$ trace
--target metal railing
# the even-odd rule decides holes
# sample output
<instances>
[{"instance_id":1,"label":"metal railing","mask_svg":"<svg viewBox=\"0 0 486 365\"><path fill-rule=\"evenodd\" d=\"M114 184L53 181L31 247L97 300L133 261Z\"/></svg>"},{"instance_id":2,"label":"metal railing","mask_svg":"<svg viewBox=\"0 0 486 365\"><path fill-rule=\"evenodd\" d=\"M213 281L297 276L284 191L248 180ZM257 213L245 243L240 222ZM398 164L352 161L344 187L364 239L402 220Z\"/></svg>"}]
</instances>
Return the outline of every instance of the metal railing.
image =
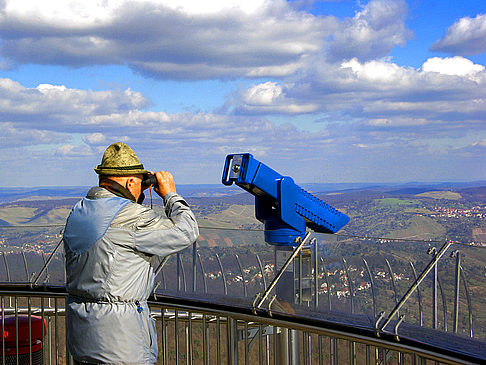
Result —
<instances>
[{"instance_id":1,"label":"metal railing","mask_svg":"<svg viewBox=\"0 0 486 365\"><path fill-rule=\"evenodd\" d=\"M292 358L294 364L425 364L429 361L451 364L462 363L466 364L479 363L480 359L431 347L424 347L411 341L397 342L389 338L376 337L372 334L337 325L328 326L317 320L307 320L296 317L280 315L254 315L251 311L192 300L159 296L158 300L150 301L151 312L157 324L159 355L158 364L256 364L277 365L282 358ZM65 313L64 309L66 293L59 287L32 288L28 285L5 286L1 288L2 318L15 317L27 317L30 324L34 317L40 318L46 327L40 339L42 346L40 350L44 364L71 364L72 360L66 347L65 338ZM3 349L0 359L1 364L21 363L22 359L14 354L26 354L31 358L22 363L34 363L32 351L25 351L17 344L17 349L9 352ZM35 342L35 338L29 336L29 343ZM7 330L2 320L2 331ZM281 346L285 342L290 346Z\"/></svg>"},{"instance_id":2,"label":"metal railing","mask_svg":"<svg viewBox=\"0 0 486 365\"><path fill-rule=\"evenodd\" d=\"M397 240L315 234L298 251L282 252L264 243L262 231L250 231L201 229L200 240L189 249L159 262L151 308L156 317L159 334L159 363L166 364L401 364L425 363L429 360L445 363L478 363L486 360L485 271L486 249L447 242ZM38 316L45 322L46 332L41 339L44 363L70 363L64 336L64 279L62 244L52 256L25 252L2 254L4 263L0 267L2 319L14 316ZM291 297L282 295L282 279L291 289Z\"/></svg>"}]
</instances>

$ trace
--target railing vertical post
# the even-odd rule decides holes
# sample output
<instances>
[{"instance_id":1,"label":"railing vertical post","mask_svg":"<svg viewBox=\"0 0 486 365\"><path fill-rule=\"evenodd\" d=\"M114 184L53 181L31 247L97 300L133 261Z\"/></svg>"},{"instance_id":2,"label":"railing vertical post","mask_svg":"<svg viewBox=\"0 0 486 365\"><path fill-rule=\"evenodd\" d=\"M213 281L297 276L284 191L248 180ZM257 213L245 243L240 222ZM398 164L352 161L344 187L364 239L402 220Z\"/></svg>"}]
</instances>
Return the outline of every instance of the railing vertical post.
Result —
<instances>
[{"instance_id":1,"label":"railing vertical post","mask_svg":"<svg viewBox=\"0 0 486 365\"><path fill-rule=\"evenodd\" d=\"M277 333L279 330L279 328L275 326L273 328L273 365L278 365L277 360L278 343L277 340Z\"/></svg>"},{"instance_id":2,"label":"railing vertical post","mask_svg":"<svg viewBox=\"0 0 486 365\"><path fill-rule=\"evenodd\" d=\"M300 357L299 336L299 332L296 330L291 330L289 331L290 337L290 342L291 342L289 347L290 355L290 359L291 361L289 365L296 365L300 364Z\"/></svg>"},{"instance_id":3,"label":"railing vertical post","mask_svg":"<svg viewBox=\"0 0 486 365\"><path fill-rule=\"evenodd\" d=\"M43 361L45 357L45 342L46 344L45 337L44 327L45 319L44 298L43 295L40 299L41 313L42 334L41 337L42 343L41 354Z\"/></svg>"},{"instance_id":4,"label":"railing vertical post","mask_svg":"<svg viewBox=\"0 0 486 365\"><path fill-rule=\"evenodd\" d=\"M178 334L179 330L178 326L179 322L179 317L178 319L179 314L178 310L175 310L174 315L175 315L174 320L174 330L175 350L175 364L178 365L179 363L179 338Z\"/></svg>"},{"instance_id":5,"label":"railing vertical post","mask_svg":"<svg viewBox=\"0 0 486 365\"><path fill-rule=\"evenodd\" d=\"M58 304L58 300L57 296L54 300L55 312L55 322L54 320L55 326L55 331L54 329L55 337L55 353L56 365L60 364L59 363L59 320L58 315L59 309Z\"/></svg>"},{"instance_id":6,"label":"railing vertical post","mask_svg":"<svg viewBox=\"0 0 486 365\"><path fill-rule=\"evenodd\" d=\"M249 365L249 351L248 332L248 323L245 319L244 326L244 341L245 359L245 365Z\"/></svg>"},{"instance_id":7,"label":"railing vertical post","mask_svg":"<svg viewBox=\"0 0 486 365\"><path fill-rule=\"evenodd\" d=\"M351 365L355 365L357 364L356 353L356 343L353 341L349 341L349 349L350 353L349 355L350 359L349 364Z\"/></svg>"},{"instance_id":8,"label":"railing vertical post","mask_svg":"<svg viewBox=\"0 0 486 365\"><path fill-rule=\"evenodd\" d=\"M186 347L187 345L188 352L187 350L188 355L188 359L187 363L188 365L192 365L193 363L193 337L192 318L192 313L188 311L188 337Z\"/></svg>"},{"instance_id":9,"label":"railing vertical post","mask_svg":"<svg viewBox=\"0 0 486 365\"><path fill-rule=\"evenodd\" d=\"M434 329L437 329L437 313L438 291L438 269L437 262L435 262L433 269L433 275L432 296L432 321L433 321L432 325ZM437 251L435 247L429 249L428 253L433 255L435 258L437 255Z\"/></svg>"},{"instance_id":10,"label":"railing vertical post","mask_svg":"<svg viewBox=\"0 0 486 365\"><path fill-rule=\"evenodd\" d=\"M206 314L203 314L202 320L202 324L203 348L203 357L204 365L209 365L209 350L208 352L209 347L208 334L207 318Z\"/></svg>"},{"instance_id":11,"label":"railing vertical post","mask_svg":"<svg viewBox=\"0 0 486 365\"><path fill-rule=\"evenodd\" d=\"M282 364L289 364L289 350L288 346L289 340L289 334L290 330L285 328L279 328L279 332L276 336L277 349L275 352L275 364L281 365Z\"/></svg>"},{"instance_id":12,"label":"railing vertical post","mask_svg":"<svg viewBox=\"0 0 486 365\"><path fill-rule=\"evenodd\" d=\"M460 279L461 261L460 252L456 250L452 254L453 257L456 256L455 275L454 307L453 326L453 333L457 333L458 329L458 325L459 303L460 283Z\"/></svg>"},{"instance_id":13,"label":"railing vertical post","mask_svg":"<svg viewBox=\"0 0 486 365\"><path fill-rule=\"evenodd\" d=\"M216 321L217 339L217 347L216 345L217 351L216 350L217 359L217 364L220 365L221 365L221 333L220 318L218 315Z\"/></svg>"},{"instance_id":14,"label":"railing vertical post","mask_svg":"<svg viewBox=\"0 0 486 365\"><path fill-rule=\"evenodd\" d=\"M168 363L168 357L167 350L168 352L167 343L168 329L165 317L165 309L161 307L160 313L161 311L161 333L162 363L163 365L167 365Z\"/></svg>"},{"instance_id":15,"label":"railing vertical post","mask_svg":"<svg viewBox=\"0 0 486 365\"><path fill-rule=\"evenodd\" d=\"M263 340L262 342L263 336L263 331L264 329L262 325L260 323L258 326L258 344L259 364L262 365L263 365L263 357L264 359L263 352ZM236 365L238 364L238 361L236 361ZM236 343L236 348L237 346L237 341Z\"/></svg>"},{"instance_id":16,"label":"railing vertical post","mask_svg":"<svg viewBox=\"0 0 486 365\"><path fill-rule=\"evenodd\" d=\"M231 365L238 365L238 349L237 326L237 320L227 316L227 342L228 364Z\"/></svg>"},{"instance_id":17,"label":"railing vertical post","mask_svg":"<svg viewBox=\"0 0 486 365\"><path fill-rule=\"evenodd\" d=\"M270 336L268 335L265 337L266 341L266 364L269 365L270 365ZM266 327L269 328L270 328L270 326Z\"/></svg>"},{"instance_id":18,"label":"railing vertical post","mask_svg":"<svg viewBox=\"0 0 486 365\"><path fill-rule=\"evenodd\" d=\"M300 364L299 357L300 353L299 348L299 331L286 328L279 328L280 332L278 333L276 338L277 344L277 349L275 352L275 363L281 365L296 365Z\"/></svg>"},{"instance_id":19,"label":"railing vertical post","mask_svg":"<svg viewBox=\"0 0 486 365\"><path fill-rule=\"evenodd\" d=\"M303 344L302 348L303 356L303 363L304 365L308 365L309 363L309 359L310 353L309 355L308 337L306 332L302 332L302 340Z\"/></svg>"},{"instance_id":20,"label":"railing vertical post","mask_svg":"<svg viewBox=\"0 0 486 365\"><path fill-rule=\"evenodd\" d=\"M318 335L318 357L319 365L323 365L323 352L322 339L322 335Z\"/></svg>"},{"instance_id":21,"label":"railing vertical post","mask_svg":"<svg viewBox=\"0 0 486 365\"><path fill-rule=\"evenodd\" d=\"M48 328L48 342L49 344L48 351L49 365L52 365L52 357L53 349L52 330L52 320L51 316L48 316L47 324ZM48 305L50 308L50 298L49 301Z\"/></svg>"},{"instance_id":22,"label":"railing vertical post","mask_svg":"<svg viewBox=\"0 0 486 365\"><path fill-rule=\"evenodd\" d=\"M308 339L309 356L309 365L313 364L312 363L312 338L310 333L307 333Z\"/></svg>"},{"instance_id":23,"label":"railing vertical post","mask_svg":"<svg viewBox=\"0 0 486 365\"><path fill-rule=\"evenodd\" d=\"M331 364L334 365L338 365L338 352L337 339L332 337L330 339L330 346L331 360Z\"/></svg>"},{"instance_id":24,"label":"railing vertical post","mask_svg":"<svg viewBox=\"0 0 486 365\"><path fill-rule=\"evenodd\" d=\"M67 365L71 365L72 363L72 359L70 355L70 353L68 347L67 341L66 340L65 347L66 359L66 363ZM65 324L64 328L66 334L67 332L67 321L65 316ZM65 301L65 310L67 307L67 301ZM65 311L65 315L66 317L66 313ZM43 323L42 324L43 326Z\"/></svg>"},{"instance_id":25,"label":"railing vertical post","mask_svg":"<svg viewBox=\"0 0 486 365\"><path fill-rule=\"evenodd\" d=\"M16 344L15 343L16 348L16 365L19 365L19 332L18 313L18 299L16 295L14 298L15 322L15 326L16 340L15 338Z\"/></svg>"}]
</instances>

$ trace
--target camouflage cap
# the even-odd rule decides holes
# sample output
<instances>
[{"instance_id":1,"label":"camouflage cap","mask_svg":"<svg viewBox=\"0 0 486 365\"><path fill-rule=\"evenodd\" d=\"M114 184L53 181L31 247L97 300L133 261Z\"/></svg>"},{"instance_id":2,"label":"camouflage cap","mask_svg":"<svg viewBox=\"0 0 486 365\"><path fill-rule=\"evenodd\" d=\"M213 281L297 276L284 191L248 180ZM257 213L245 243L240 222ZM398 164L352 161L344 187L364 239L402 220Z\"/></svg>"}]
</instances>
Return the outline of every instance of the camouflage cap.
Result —
<instances>
[{"instance_id":1,"label":"camouflage cap","mask_svg":"<svg viewBox=\"0 0 486 365\"><path fill-rule=\"evenodd\" d=\"M106 149L102 158L101 164L95 167L94 170L98 175L115 176L125 176L150 173L146 170L145 170L138 157L130 147L124 143L120 142L115 142Z\"/></svg>"}]
</instances>

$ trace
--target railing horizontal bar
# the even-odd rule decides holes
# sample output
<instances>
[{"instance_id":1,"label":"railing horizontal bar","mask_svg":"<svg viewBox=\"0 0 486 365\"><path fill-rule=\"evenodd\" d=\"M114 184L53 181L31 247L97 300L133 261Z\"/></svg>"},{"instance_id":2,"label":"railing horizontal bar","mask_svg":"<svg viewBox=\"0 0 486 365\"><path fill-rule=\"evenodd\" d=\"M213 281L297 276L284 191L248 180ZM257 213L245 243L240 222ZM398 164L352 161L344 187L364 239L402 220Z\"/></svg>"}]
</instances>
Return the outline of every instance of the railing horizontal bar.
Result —
<instances>
[{"instance_id":1,"label":"railing horizontal bar","mask_svg":"<svg viewBox=\"0 0 486 365\"><path fill-rule=\"evenodd\" d=\"M311 332L316 334L364 344L384 348L393 351L416 354L429 359L449 364L475 364L484 360L476 357L465 354L457 354L447 350L417 342L412 339L406 339L402 338L400 342L396 342L393 336L385 334L381 337L376 337L374 330L355 327L341 326L334 323L328 323L329 327L323 324L319 324L319 321L310 320L299 317L278 315L274 313L272 317L261 314L257 316L252 314L250 308L244 314L243 311L233 311L228 308L222 309L220 305L198 306L181 303L150 302L150 306L163 306L164 308L177 309L184 311L198 312L209 315L228 316L234 319L248 322L257 320L262 324L274 326L307 332Z\"/></svg>"},{"instance_id":2,"label":"railing horizontal bar","mask_svg":"<svg viewBox=\"0 0 486 365\"><path fill-rule=\"evenodd\" d=\"M30 313L34 315L40 315L43 311L46 316L52 315L56 315L56 309L52 307L53 308L44 307L44 310L40 307L36 307L32 306L30 312ZM11 315L16 313L19 314L28 314L30 309L26 308L16 308L18 309L6 307L3 311L6 315ZM60 308L58 309L57 310L57 314L61 314L62 316L65 312L65 308Z\"/></svg>"},{"instance_id":3,"label":"railing horizontal bar","mask_svg":"<svg viewBox=\"0 0 486 365\"><path fill-rule=\"evenodd\" d=\"M400 343L395 341L394 336L384 333L379 338L375 336L374 328L366 328L358 326L343 325L339 323L293 315L288 315L281 313L274 313L272 318L267 311L261 311L258 315L254 315L251 308L233 306L185 298L171 297L158 295L156 300L150 300L149 304L152 309L160 308L167 309L170 316L170 311L178 311L178 320L182 320L183 316L189 312L198 314L198 317L202 315L214 316L220 320L226 317L231 319L244 321L261 325L267 325L313 333L337 339L341 339L378 347L389 350L413 354L426 358L444 363L455 364L459 363L466 364L480 363L485 360L481 355L463 353L420 342L406 337L401 337ZM1 288L0 293L8 297L19 297L64 298L67 294L58 287L40 286L36 289L32 289L28 284L23 287L16 285L7 291L5 287ZM63 308L59 306L56 299L55 315L62 315ZM48 312L49 307L43 309ZM16 306L18 314L20 309Z\"/></svg>"}]
</instances>

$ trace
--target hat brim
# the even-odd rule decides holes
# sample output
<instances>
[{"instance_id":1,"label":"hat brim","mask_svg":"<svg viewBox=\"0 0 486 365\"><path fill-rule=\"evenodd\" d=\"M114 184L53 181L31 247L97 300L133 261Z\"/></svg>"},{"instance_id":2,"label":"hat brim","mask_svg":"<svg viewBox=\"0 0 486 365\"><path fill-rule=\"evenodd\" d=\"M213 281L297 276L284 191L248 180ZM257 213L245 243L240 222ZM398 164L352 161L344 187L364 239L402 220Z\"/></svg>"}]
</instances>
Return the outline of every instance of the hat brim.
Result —
<instances>
[{"instance_id":1,"label":"hat brim","mask_svg":"<svg viewBox=\"0 0 486 365\"><path fill-rule=\"evenodd\" d=\"M150 171L143 169L128 169L112 168L108 168L98 166L94 168L94 170L98 175L109 176L130 176L142 174L147 174L151 173Z\"/></svg>"}]
</instances>

